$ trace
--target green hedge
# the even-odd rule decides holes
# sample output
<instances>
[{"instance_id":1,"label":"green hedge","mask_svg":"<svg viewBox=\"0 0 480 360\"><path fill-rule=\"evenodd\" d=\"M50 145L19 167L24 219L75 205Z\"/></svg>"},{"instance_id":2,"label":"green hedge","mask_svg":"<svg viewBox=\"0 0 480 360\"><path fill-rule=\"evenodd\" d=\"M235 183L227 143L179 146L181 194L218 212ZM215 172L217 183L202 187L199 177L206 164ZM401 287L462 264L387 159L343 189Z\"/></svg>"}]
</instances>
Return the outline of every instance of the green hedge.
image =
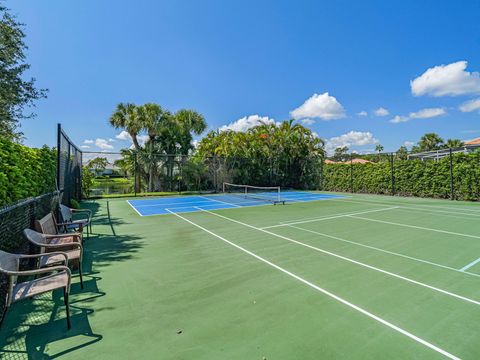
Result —
<instances>
[{"instance_id":1,"label":"green hedge","mask_svg":"<svg viewBox=\"0 0 480 360\"><path fill-rule=\"evenodd\" d=\"M27 147L10 141L5 139L0 139L0 206L10 204L22 199L47 193L55 190L56 166L56 150L45 146L39 149Z\"/></svg>"},{"instance_id":2,"label":"green hedge","mask_svg":"<svg viewBox=\"0 0 480 360\"><path fill-rule=\"evenodd\" d=\"M395 195L441 198L450 198L451 194L450 171L450 160L448 156L438 161L430 160L426 161L418 160L398 160L394 161L395 189ZM349 164L325 164L323 170L322 189L329 191L352 191L353 184L353 192L376 194L392 194L392 184L391 163L387 161L377 163L363 164L353 164L352 168ZM480 152L469 154L453 154L453 173L455 198L459 200L480 200Z\"/></svg>"}]
</instances>

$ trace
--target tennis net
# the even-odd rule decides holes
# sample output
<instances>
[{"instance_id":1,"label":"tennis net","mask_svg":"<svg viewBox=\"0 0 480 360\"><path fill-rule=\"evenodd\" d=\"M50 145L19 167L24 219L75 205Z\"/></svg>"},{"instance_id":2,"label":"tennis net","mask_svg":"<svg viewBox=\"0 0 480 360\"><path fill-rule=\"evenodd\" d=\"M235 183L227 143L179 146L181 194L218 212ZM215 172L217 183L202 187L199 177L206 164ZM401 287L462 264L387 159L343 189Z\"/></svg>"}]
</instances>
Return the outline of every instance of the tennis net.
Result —
<instances>
[{"instance_id":1,"label":"tennis net","mask_svg":"<svg viewBox=\"0 0 480 360\"><path fill-rule=\"evenodd\" d=\"M279 186L273 187L268 187L245 185L235 184L223 182L223 193L231 195L244 197L246 199L260 200L261 201L270 202L274 204L280 203L285 204L281 197L281 191Z\"/></svg>"}]
</instances>

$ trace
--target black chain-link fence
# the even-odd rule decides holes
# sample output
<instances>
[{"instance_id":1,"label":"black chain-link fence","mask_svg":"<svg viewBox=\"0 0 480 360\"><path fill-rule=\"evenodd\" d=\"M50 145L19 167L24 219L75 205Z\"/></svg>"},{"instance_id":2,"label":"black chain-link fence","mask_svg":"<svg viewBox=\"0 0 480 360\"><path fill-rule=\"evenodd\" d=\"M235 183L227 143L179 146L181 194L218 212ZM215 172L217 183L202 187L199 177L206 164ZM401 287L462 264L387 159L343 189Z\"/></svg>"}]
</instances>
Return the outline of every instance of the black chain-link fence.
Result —
<instances>
[{"instance_id":1,"label":"black chain-link fence","mask_svg":"<svg viewBox=\"0 0 480 360\"><path fill-rule=\"evenodd\" d=\"M349 154L337 161L330 159L325 162L322 180L322 190L361 193L424 197L480 201L480 146L455 149L444 149L436 151L409 154L403 153Z\"/></svg>"},{"instance_id":2,"label":"black chain-link fence","mask_svg":"<svg viewBox=\"0 0 480 360\"><path fill-rule=\"evenodd\" d=\"M253 159L239 158L205 157L194 155L188 156L138 152L129 150L122 153L106 152L84 152L84 171L88 171L95 177L90 193L91 197L110 195L130 194L134 196L142 194L169 192L221 192L223 182L235 183L262 186L280 186L285 189L320 189L321 176L323 163L321 158L306 158L302 160L296 160L276 158L258 158Z\"/></svg>"},{"instance_id":3,"label":"black chain-link fence","mask_svg":"<svg viewBox=\"0 0 480 360\"><path fill-rule=\"evenodd\" d=\"M58 124L57 143L57 188L61 194L61 202L66 205L70 205L72 199L80 201L82 197L82 151L73 143L62 129L60 124Z\"/></svg>"}]
</instances>

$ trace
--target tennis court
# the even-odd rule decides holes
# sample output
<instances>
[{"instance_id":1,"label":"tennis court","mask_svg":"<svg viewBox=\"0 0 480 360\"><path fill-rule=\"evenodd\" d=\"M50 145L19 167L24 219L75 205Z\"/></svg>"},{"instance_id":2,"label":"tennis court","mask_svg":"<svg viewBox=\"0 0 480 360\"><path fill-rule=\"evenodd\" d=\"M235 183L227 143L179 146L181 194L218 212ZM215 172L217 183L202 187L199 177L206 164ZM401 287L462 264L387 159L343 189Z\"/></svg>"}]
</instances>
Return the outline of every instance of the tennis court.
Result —
<instances>
[{"instance_id":1,"label":"tennis court","mask_svg":"<svg viewBox=\"0 0 480 360\"><path fill-rule=\"evenodd\" d=\"M477 203L367 195L316 193L321 201L288 202L284 205L244 206L216 209L208 200L202 205L198 196L172 197L138 200L100 200L85 204L96 209L95 234L85 247L91 261L91 291L99 290L104 296L85 299L85 293L73 294L72 328L81 332L85 326L102 339L84 347L66 336L51 342L42 350L50 355L76 348L68 356L73 359L105 354L105 358L222 359L442 359L480 359L480 207ZM19 328L10 347L17 350L28 346L49 332L37 330L33 335L32 325L23 337ZM155 210L168 209L169 214L161 216L139 216L137 211L148 202L162 204ZM32 303L39 307L39 314L45 316L48 303L36 298ZM11 327L19 322L13 315L9 320ZM27 323L43 322L35 319L35 312ZM60 310L58 322L63 320ZM175 210L179 202L182 208Z\"/></svg>"}]
</instances>

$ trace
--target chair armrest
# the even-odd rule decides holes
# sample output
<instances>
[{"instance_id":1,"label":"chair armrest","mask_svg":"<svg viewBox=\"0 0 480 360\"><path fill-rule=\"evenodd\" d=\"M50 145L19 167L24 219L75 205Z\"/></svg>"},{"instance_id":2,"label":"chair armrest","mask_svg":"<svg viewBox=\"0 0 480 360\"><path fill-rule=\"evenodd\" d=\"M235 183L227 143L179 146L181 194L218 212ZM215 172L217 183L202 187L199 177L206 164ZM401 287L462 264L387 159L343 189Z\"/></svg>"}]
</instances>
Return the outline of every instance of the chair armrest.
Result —
<instances>
[{"instance_id":1,"label":"chair armrest","mask_svg":"<svg viewBox=\"0 0 480 360\"><path fill-rule=\"evenodd\" d=\"M59 272L63 271L67 272L70 281L71 276L71 272L69 268L66 266L54 266L52 267L44 268L31 270L13 271L4 271L7 275L16 276L23 276L36 275L49 273L54 272Z\"/></svg>"},{"instance_id":2,"label":"chair armrest","mask_svg":"<svg viewBox=\"0 0 480 360\"><path fill-rule=\"evenodd\" d=\"M69 264L68 263L68 255L64 252L56 251L55 252L36 254L25 254L19 255L20 260L21 259L32 258L36 258L48 256L62 255L65 259L65 265Z\"/></svg>"},{"instance_id":3,"label":"chair armrest","mask_svg":"<svg viewBox=\"0 0 480 360\"><path fill-rule=\"evenodd\" d=\"M42 244L39 246L49 249L63 248L70 247L76 247L82 250L82 246L79 242L75 242L75 241L73 242L66 243L60 244ZM50 254L52 253L47 253Z\"/></svg>"},{"instance_id":4,"label":"chair armrest","mask_svg":"<svg viewBox=\"0 0 480 360\"><path fill-rule=\"evenodd\" d=\"M74 237L81 239L82 237L80 233L75 232L75 233L57 234L44 234L45 239L59 238Z\"/></svg>"}]
</instances>

